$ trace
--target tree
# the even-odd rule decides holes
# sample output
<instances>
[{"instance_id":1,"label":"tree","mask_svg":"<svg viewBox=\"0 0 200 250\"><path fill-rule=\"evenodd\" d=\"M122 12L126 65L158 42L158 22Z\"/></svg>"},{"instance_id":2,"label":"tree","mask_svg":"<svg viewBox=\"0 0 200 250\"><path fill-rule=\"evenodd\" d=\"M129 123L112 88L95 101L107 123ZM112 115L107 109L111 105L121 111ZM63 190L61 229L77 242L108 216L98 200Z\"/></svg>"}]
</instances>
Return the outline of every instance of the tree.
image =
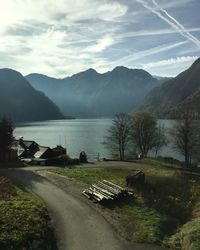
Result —
<instances>
[{"instance_id":1,"label":"tree","mask_svg":"<svg viewBox=\"0 0 200 250\"><path fill-rule=\"evenodd\" d=\"M157 125L155 137L154 142L154 146L153 148L155 152L155 157L156 157L159 151L163 146L167 145L167 139L165 135L165 129L163 125Z\"/></svg>"},{"instance_id":2,"label":"tree","mask_svg":"<svg viewBox=\"0 0 200 250\"><path fill-rule=\"evenodd\" d=\"M102 143L113 150L117 150L119 154L119 158L120 160L124 160L125 158L125 151L127 148L128 142L130 141L131 121L130 117L128 114L124 113L118 113L120 114L116 114L114 120L113 118L112 124L109 130L108 129L108 134L105 138L105 141Z\"/></svg>"},{"instance_id":3,"label":"tree","mask_svg":"<svg viewBox=\"0 0 200 250\"><path fill-rule=\"evenodd\" d=\"M200 130L199 129L198 122L193 119L192 113L186 110L178 121L177 121L172 130L172 134L174 139L174 146L177 151L182 155L184 156L184 160L186 168L190 167L191 163L192 163L192 159L195 155L195 152L198 151L199 147Z\"/></svg>"},{"instance_id":4,"label":"tree","mask_svg":"<svg viewBox=\"0 0 200 250\"><path fill-rule=\"evenodd\" d=\"M157 123L156 119L151 113L143 111L139 112L138 112L133 115L133 119L132 134L134 142L136 146L140 151L144 157L147 157L149 150L154 149L155 149L157 153L159 149L166 143L166 139L164 133L164 128L161 127L157 125Z\"/></svg>"},{"instance_id":5,"label":"tree","mask_svg":"<svg viewBox=\"0 0 200 250\"><path fill-rule=\"evenodd\" d=\"M13 139L13 126L12 122L4 117L0 122L0 151L2 159L3 160L5 159L5 155L11 148L12 143Z\"/></svg>"}]
</instances>

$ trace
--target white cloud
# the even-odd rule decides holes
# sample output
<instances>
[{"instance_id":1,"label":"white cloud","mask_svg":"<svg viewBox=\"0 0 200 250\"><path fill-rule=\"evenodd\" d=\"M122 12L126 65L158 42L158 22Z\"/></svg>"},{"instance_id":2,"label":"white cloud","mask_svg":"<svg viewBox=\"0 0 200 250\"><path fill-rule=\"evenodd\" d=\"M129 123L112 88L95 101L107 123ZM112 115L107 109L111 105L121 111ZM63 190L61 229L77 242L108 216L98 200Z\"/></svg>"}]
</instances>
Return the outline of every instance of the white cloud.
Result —
<instances>
[{"instance_id":1,"label":"white cloud","mask_svg":"<svg viewBox=\"0 0 200 250\"><path fill-rule=\"evenodd\" d=\"M140 5L133 2L117 0L105 0L103 1L95 0L0 0L0 67L9 67L18 70L24 74L35 72L42 73L58 77L62 77L73 74L91 67L96 69L101 72L111 70L114 66L121 65L132 67L136 64L139 65L146 60L153 61L152 58L164 52L170 52L177 48L176 56L185 56L184 51L179 49L183 44L189 55L194 53L194 49L188 41L180 41L175 34L181 31L172 27L167 29L163 29L157 26L152 23L152 30L143 30L151 12ZM166 2L162 1L164 7L173 8L185 4L192 0L185 0L179 1L174 0ZM199 32L200 28L196 26L186 29L185 32ZM164 34L169 35L170 39L161 41ZM151 42L154 38L156 42Z\"/></svg>"},{"instance_id":2,"label":"white cloud","mask_svg":"<svg viewBox=\"0 0 200 250\"><path fill-rule=\"evenodd\" d=\"M126 14L128 7L124 4L114 1L108 0L104 1L92 0L56 0L0 0L0 21L1 25L0 30L0 53L1 59L0 66L14 68L25 74L32 72L38 72L57 76L61 76L78 72L94 65L97 59L94 54L98 54L103 52L115 43L112 36L118 28L113 26L113 22L119 22L120 18ZM6 61L6 56L10 58L10 62Z\"/></svg>"},{"instance_id":3,"label":"white cloud","mask_svg":"<svg viewBox=\"0 0 200 250\"><path fill-rule=\"evenodd\" d=\"M89 46L85 49L84 50L85 52L89 52L96 53L101 52L113 44L114 44L114 41L112 37L104 37L96 41L94 45L91 45Z\"/></svg>"},{"instance_id":4,"label":"white cloud","mask_svg":"<svg viewBox=\"0 0 200 250\"><path fill-rule=\"evenodd\" d=\"M154 56L159 53L169 51L173 49L177 48L188 43L187 41L184 41L173 44L166 44L159 46L154 47L149 49L137 52L133 52L129 51L128 50L129 54L128 56L120 57L120 59L119 59L108 61L104 58L99 59L98 61L94 63L94 67L100 72L102 73L111 69L117 66L122 65L132 68L144 68L147 70L147 66L151 70L150 65L152 64L145 64L141 63L143 58L145 58L145 60L151 60L152 56ZM197 57L189 57L184 61L188 60L189 62L189 58L194 61ZM179 58L179 62L177 59L177 65L181 62ZM178 71L175 73L173 73L173 75L177 73ZM182 59L186 57L181 57ZM159 67L157 69L159 72ZM168 70L167 72L170 74ZM178 67L177 68L179 71ZM166 74L166 69L165 72Z\"/></svg>"},{"instance_id":5,"label":"white cloud","mask_svg":"<svg viewBox=\"0 0 200 250\"><path fill-rule=\"evenodd\" d=\"M145 57L145 58L149 56L157 54L163 52L168 51L172 49L176 48L188 43L187 41L181 41L183 42L179 42L171 44L166 44L154 47L150 49L137 52L131 54L120 59L117 63L122 63L120 64L124 65L122 64L127 65L131 62L141 59Z\"/></svg>"},{"instance_id":6,"label":"white cloud","mask_svg":"<svg viewBox=\"0 0 200 250\"><path fill-rule=\"evenodd\" d=\"M113 42L112 38L107 37L97 40L97 43L94 45L88 45L84 50L82 44L74 44L73 41L77 39L78 35L72 32L71 35L72 42L68 41L68 33L64 31L60 31L52 29L48 29L46 33L43 33L36 36L21 37L15 37L16 39L14 41L12 36L8 36L4 37L4 43L0 45L0 53L7 52L10 56L10 60L9 67L17 70L25 74L33 72L43 73L48 74L52 76L62 77L73 74L86 69L90 67L94 67L97 59L95 56L95 53L100 53L112 44ZM87 39L86 44L94 43L95 42ZM22 48L27 48L22 54L19 50ZM1 60L0 67L5 67L3 64L3 60Z\"/></svg>"},{"instance_id":7,"label":"white cloud","mask_svg":"<svg viewBox=\"0 0 200 250\"><path fill-rule=\"evenodd\" d=\"M175 65L182 63L188 62L191 63L195 61L198 57L196 56L181 56L183 57L170 58L165 60L155 61L157 62L152 62L144 64L142 64L143 68L148 69L148 70L153 68L164 67L172 65L172 64Z\"/></svg>"},{"instance_id":8,"label":"white cloud","mask_svg":"<svg viewBox=\"0 0 200 250\"><path fill-rule=\"evenodd\" d=\"M148 71L153 75L166 76L170 77L169 76L173 77L177 75L178 73L183 71L187 69L198 57L196 56L183 56L181 57L171 58L164 60L157 61L144 64L141 65L144 69Z\"/></svg>"},{"instance_id":9,"label":"white cloud","mask_svg":"<svg viewBox=\"0 0 200 250\"><path fill-rule=\"evenodd\" d=\"M66 24L66 22L70 22L86 20L90 19L113 20L122 16L127 12L127 6L113 1L104 2L95 0L56 0L58 1L50 0L5 0L0 0L0 15L1 29L6 28L12 25L18 24L20 22L30 20L36 20L38 21L56 25L57 23L62 24L60 23Z\"/></svg>"}]
</instances>

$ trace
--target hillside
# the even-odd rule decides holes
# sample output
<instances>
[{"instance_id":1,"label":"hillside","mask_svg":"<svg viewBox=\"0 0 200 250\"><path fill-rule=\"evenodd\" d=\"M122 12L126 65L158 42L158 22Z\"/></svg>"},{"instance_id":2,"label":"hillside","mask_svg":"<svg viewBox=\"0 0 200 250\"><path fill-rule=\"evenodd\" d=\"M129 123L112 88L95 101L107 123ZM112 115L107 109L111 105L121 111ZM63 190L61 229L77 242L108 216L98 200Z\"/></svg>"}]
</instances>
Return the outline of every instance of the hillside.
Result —
<instances>
[{"instance_id":1,"label":"hillside","mask_svg":"<svg viewBox=\"0 0 200 250\"><path fill-rule=\"evenodd\" d=\"M41 92L35 90L23 76L19 72L9 69L0 69L0 116L6 116L10 118L14 121L32 121L54 119L60 119L64 118L57 106L47 97Z\"/></svg>"},{"instance_id":2,"label":"hillside","mask_svg":"<svg viewBox=\"0 0 200 250\"><path fill-rule=\"evenodd\" d=\"M131 112L139 106L148 92L156 86L159 85L159 81L151 76L148 72L140 69L129 69L125 67L117 67L111 71L101 74L92 69L87 70L63 79L57 79L38 74L31 74L26 77L33 87L43 92L58 105L62 112L66 113L69 109L71 114L77 117L107 117L112 116L116 113L121 112Z\"/></svg>"},{"instance_id":3,"label":"hillside","mask_svg":"<svg viewBox=\"0 0 200 250\"><path fill-rule=\"evenodd\" d=\"M159 117L171 117L169 118L177 117L186 107L196 112L200 113L200 73L199 75L200 69L200 58L194 62L190 68L180 74L176 77L166 82L162 85L154 89L149 93L145 99L143 106L142 104L142 109L144 109L154 113Z\"/></svg>"}]
</instances>

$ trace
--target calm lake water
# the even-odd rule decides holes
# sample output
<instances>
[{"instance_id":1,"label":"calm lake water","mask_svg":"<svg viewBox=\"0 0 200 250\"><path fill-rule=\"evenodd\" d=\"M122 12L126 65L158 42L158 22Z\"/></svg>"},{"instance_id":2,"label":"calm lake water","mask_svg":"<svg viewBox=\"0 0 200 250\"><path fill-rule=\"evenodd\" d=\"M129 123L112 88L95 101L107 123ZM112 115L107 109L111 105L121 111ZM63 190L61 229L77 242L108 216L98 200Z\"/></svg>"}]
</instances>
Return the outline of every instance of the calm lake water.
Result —
<instances>
[{"instance_id":1,"label":"calm lake water","mask_svg":"<svg viewBox=\"0 0 200 250\"><path fill-rule=\"evenodd\" d=\"M58 145L66 146L68 154L72 157L79 157L80 151L85 151L88 156L88 158L93 159L97 158L97 154L100 153L100 158L107 158L111 157L110 153L108 149L104 147L102 143L107 132L112 122L112 119L77 119L73 120L54 120L38 122L28 123L22 123L17 125L14 131L14 135L17 139L22 136L26 140L34 140L39 144L45 146L54 147ZM159 153L159 155L166 156L170 156L176 158L177 154L169 143L168 146L163 148ZM165 126L167 132L173 125L173 121L169 120L160 120L159 122Z\"/></svg>"}]
</instances>

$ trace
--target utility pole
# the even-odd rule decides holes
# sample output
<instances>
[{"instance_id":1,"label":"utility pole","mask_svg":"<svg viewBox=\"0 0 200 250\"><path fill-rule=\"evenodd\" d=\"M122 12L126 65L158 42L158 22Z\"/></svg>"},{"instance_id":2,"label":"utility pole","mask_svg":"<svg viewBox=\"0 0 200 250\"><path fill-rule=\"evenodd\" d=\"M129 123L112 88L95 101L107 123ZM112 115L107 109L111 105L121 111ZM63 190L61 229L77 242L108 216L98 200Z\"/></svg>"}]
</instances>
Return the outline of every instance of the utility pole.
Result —
<instances>
[{"instance_id":1,"label":"utility pole","mask_svg":"<svg viewBox=\"0 0 200 250\"><path fill-rule=\"evenodd\" d=\"M66 135L65 137L65 144L66 154L67 156L67 146Z\"/></svg>"}]
</instances>

